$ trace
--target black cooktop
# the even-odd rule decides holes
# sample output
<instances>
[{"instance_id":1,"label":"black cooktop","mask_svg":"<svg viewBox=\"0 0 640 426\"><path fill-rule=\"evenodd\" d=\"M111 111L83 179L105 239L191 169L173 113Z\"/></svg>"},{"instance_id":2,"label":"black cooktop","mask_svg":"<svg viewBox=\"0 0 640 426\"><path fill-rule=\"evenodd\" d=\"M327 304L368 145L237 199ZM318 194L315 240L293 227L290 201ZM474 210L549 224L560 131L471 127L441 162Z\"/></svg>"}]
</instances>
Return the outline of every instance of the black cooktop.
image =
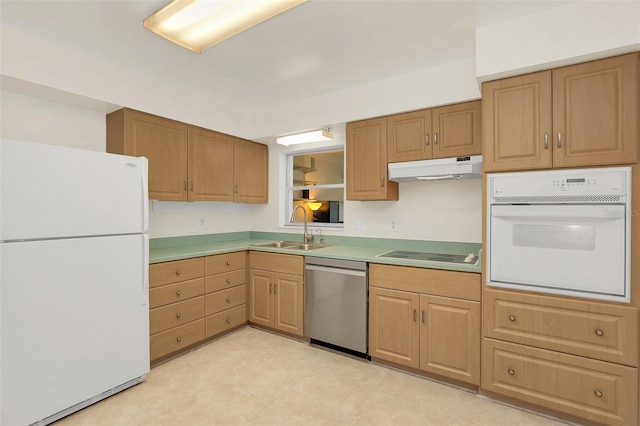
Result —
<instances>
[{"instance_id":1,"label":"black cooktop","mask_svg":"<svg viewBox=\"0 0 640 426\"><path fill-rule=\"evenodd\" d=\"M399 250L394 250L380 255L376 257L396 258L401 259L418 260L435 262L439 262L461 264L475 264L479 260L477 256L473 254L461 255L455 254L437 253Z\"/></svg>"}]
</instances>

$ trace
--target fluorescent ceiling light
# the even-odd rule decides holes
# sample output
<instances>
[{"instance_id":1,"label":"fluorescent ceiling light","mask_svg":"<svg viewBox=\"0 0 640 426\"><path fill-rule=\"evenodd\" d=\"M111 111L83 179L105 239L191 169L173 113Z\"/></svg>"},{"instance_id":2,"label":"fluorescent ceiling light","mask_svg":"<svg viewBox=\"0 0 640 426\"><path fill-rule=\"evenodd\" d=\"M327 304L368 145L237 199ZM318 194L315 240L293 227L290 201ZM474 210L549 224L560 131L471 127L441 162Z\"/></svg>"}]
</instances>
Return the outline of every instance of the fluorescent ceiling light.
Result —
<instances>
[{"instance_id":1,"label":"fluorescent ceiling light","mask_svg":"<svg viewBox=\"0 0 640 426\"><path fill-rule=\"evenodd\" d=\"M333 140L333 136L331 132L327 130L317 130L313 131L290 135L277 137L277 143L285 146L305 143L327 141Z\"/></svg>"},{"instance_id":2,"label":"fluorescent ceiling light","mask_svg":"<svg viewBox=\"0 0 640 426\"><path fill-rule=\"evenodd\" d=\"M307 0L174 0L144 20L144 27L178 45L198 53L211 46L306 1Z\"/></svg>"}]
</instances>

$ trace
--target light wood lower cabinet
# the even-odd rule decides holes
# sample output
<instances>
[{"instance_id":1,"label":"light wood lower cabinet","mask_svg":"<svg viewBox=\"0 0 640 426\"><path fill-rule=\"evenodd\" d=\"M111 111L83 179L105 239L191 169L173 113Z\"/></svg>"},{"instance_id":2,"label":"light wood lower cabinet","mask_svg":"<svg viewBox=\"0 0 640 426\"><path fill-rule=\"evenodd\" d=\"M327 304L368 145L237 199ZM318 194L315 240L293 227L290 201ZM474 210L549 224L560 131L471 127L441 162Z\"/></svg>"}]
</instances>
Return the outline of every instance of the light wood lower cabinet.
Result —
<instances>
[{"instance_id":1,"label":"light wood lower cabinet","mask_svg":"<svg viewBox=\"0 0 640 426\"><path fill-rule=\"evenodd\" d=\"M479 301L480 276L476 274L384 265L370 264L369 351L372 357L476 385L480 384L480 305ZM442 285L450 281L457 281L458 285L449 287ZM464 299L448 297L451 293L468 298Z\"/></svg>"},{"instance_id":2,"label":"light wood lower cabinet","mask_svg":"<svg viewBox=\"0 0 640 426\"><path fill-rule=\"evenodd\" d=\"M483 345L483 358L482 385L483 389L563 412L595 422L613 425L638 425L638 377L636 368L515 344L485 339Z\"/></svg>"},{"instance_id":3,"label":"light wood lower cabinet","mask_svg":"<svg viewBox=\"0 0 640 426\"><path fill-rule=\"evenodd\" d=\"M246 323L246 252L240 252L159 263L150 265L150 303L150 358L152 363L190 347L208 338Z\"/></svg>"},{"instance_id":4,"label":"light wood lower cabinet","mask_svg":"<svg viewBox=\"0 0 640 426\"><path fill-rule=\"evenodd\" d=\"M303 256L259 252L250 252L249 295L249 322L275 329L299 336L303 336L303 319L304 297L303 274Z\"/></svg>"},{"instance_id":5,"label":"light wood lower cabinet","mask_svg":"<svg viewBox=\"0 0 640 426\"><path fill-rule=\"evenodd\" d=\"M205 333L207 338L211 337L239 326L247 322L246 311L246 299L247 295L246 284L247 271L246 266L247 253L244 251L210 256L205 258L205 269L206 279L205 288L206 292L205 301L206 329Z\"/></svg>"}]
</instances>

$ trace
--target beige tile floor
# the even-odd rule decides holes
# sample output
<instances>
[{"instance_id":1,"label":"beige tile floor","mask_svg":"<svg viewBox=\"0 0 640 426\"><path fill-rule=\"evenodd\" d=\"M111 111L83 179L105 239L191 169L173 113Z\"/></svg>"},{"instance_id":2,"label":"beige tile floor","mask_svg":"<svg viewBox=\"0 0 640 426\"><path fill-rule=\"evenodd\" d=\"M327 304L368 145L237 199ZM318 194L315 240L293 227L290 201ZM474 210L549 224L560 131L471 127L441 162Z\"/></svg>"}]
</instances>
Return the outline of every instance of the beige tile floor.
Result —
<instances>
[{"instance_id":1,"label":"beige tile floor","mask_svg":"<svg viewBox=\"0 0 640 426\"><path fill-rule=\"evenodd\" d=\"M174 425L368 425L561 425L552 420L492 402L466 391L311 346L305 343L253 328L246 327L152 369L144 382L57 422L55 426L90 425L129 426Z\"/></svg>"}]
</instances>

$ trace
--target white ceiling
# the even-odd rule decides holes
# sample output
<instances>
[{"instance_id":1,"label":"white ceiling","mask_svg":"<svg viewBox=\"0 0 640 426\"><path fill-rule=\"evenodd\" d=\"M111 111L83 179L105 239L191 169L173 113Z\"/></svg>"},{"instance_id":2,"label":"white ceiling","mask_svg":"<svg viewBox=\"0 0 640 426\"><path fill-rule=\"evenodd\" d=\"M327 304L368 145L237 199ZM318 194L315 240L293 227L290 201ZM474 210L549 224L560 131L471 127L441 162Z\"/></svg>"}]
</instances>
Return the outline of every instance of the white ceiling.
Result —
<instances>
[{"instance_id":1,"label":"white ceiling","mask_svg":"<svg viewBox=\"0 0 640 426\"><path fill-rule=\"evenodd\" d=\"M2 25L13 26L48 40L153 77L158 82L205 92L217 100L239 109L246 108L257 110L278 104L283 104L422 69L471 58L475 56L475 32L478 28L562 5L569 1L493 1L311 0L206 50L201 54L196 54L175 45L144 29L142 20L164 5L169 1L142 0L132 1L2 1L0 11Z\"/></svg>"}]
</instances>

